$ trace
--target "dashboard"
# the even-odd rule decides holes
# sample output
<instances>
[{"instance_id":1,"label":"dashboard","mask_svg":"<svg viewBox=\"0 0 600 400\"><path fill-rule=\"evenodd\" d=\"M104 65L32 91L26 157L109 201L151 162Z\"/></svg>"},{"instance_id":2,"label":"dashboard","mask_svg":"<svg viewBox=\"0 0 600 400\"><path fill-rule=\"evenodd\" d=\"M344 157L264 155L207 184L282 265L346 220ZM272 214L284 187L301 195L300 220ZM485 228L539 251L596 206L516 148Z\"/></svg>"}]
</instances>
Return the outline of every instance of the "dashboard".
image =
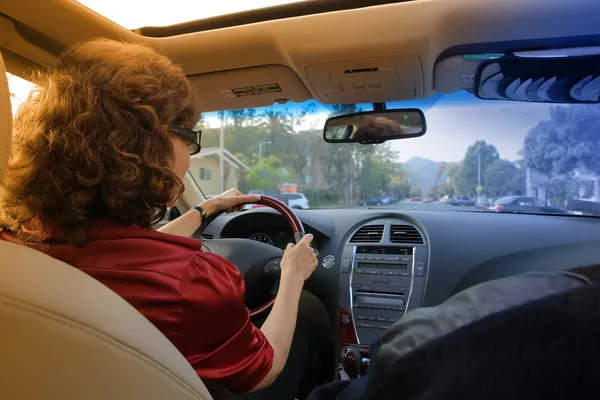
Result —
<instances>
[{"instance_id":1,"label":"dashboard","mask_svg":"<svg viewBox=\"0 0 600 400\"><path fill-rule=\"evenodd\" d=\"M338 333L340 347L347 344L367 346L379 338L388 327L413 308L438 304L459 291L481 282L534 270L556 271L600 263L600 219L584 217L488 213L467 211L378 209L348 209L295 210L308 232L315 236L314 246L319 250L320 265L305 285L305 289L313 293L323 302ZM201 235L208 238L247 238L266 242L278 247L285 246L291 239L291 232L282 216L267 207L219 216Z\"/></svg>"}]
</instances>

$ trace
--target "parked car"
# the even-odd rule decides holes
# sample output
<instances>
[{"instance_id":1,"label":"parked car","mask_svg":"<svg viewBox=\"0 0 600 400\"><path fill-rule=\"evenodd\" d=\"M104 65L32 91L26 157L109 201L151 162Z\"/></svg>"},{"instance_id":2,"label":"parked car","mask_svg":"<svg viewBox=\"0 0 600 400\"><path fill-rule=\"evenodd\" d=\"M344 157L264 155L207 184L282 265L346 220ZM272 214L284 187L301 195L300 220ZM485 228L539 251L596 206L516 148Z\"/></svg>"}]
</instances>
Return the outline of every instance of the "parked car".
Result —
<instances>
[{"instance_id":1,"label":"parked car","mask_svg":"<svg viewBox=\"0 0 600 400\"><path fill-rule=\"evenodd\" d=\"M440 199L440 202L452 205L454 205L456 201L454 196L450 196L446 195Z\"/></svg>"},{"instance_id":2,"label":"parked car","mask_svg":"<svg viewBox=\"0 0 600 400\"><path fill-rule=\"evenodd\" d=\"M489 210L490 207L493 206L495 199L491 198L481 198L475 203L476 208L483 210Z\"/></svg>"},{"instance_id":3,"label":"parked car","mask_svg":"<svg viewBox=\"0 0 600 400\"><path fill-rule=\"evenodd\" d=\"M309 202L303 193L282 193L279 195L279 199L287 204L290 208L297 209L309 209Z\"/></svg>"},{"instance_id":4,"label":"parked car","mask_svg":"<svg viewBox=\"0 0 600 400\"><path fill-rule=\"evenodd\" d=\"M426 197L422 199L422 202L425 203L429 203L433 202L433 198L429 197Z\"/></svg>"},{"instance_id":5,"label":"parked car","mask_svg":"<svg viewBox=\"0 0 600 400\"><path fill-rule=\"evenodd\" d=\"M392 203L391 197L385 196L379 196L379 199L382 205L387 205Z\"/></svg>"},{"instance_id":6,"label":"parked car","mask_svg":"<svg viewBox=\"0 0 600 400\"><path fill-rule=\"evenodd\" d=\"M454 202L449 204L460 206L474 206L475 204L475 200L468 197L461 196L457 196Z\"/></svg>"},{"instance_id":7,"label":"parked car","mask_svg":"<svg viewBox=\"0 0 600 400\"><path fill-rule=\"evenodd\" d=\"M490 210L498 212L517 213L539 213L563 214L566 212L562 209L557 207L548 206L543 202L537 198L521 196L507 196L496 200Z\"/></svg>"},{"instance_id":8,"label":"parked car","mask_svg":"<svg viewBox=\"0 0 600 400\"><path fill-rule=\"evenodd\" d=\"M360 205L361 204L363 206L378 206L382 205L382 203L380 197L370 197L365 200L361 201Z\"/></svg>"}]
</instances>

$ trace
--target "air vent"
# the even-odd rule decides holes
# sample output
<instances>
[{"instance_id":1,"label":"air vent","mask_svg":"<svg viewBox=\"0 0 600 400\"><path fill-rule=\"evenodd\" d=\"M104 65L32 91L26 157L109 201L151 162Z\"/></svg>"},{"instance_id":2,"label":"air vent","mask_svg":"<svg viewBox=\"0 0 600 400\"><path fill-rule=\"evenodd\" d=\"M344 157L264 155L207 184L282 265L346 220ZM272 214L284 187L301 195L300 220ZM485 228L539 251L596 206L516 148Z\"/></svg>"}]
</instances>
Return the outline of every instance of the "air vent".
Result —
<instances>
[{"instance_id":1,"label":"air vent","mask_svg":"<svg viewBox=\"0 0 600 400\"><path fill-rule=\"evenodd\" d=\"M393 243L409 243L422 244L423 242L421 235L415 227L407 225L392 225L390 232L390 241Z\"/></svg>"},{"instance_id":2,"label":"air vent","mask_svg":"<svg viewBox=\"0 0 600 400\"><path fill-rule=\"evenodd\" d=\"M203 233L202 232L201 237L204 239L209 240L214 238L213 234L209 233Z\"/></svg>"},{"instance_id":3,"label":"air vent","mask_svg":"<svg viewBox=\"0 0 600 400\"><path fill-rule=\"evenodd\" d=\"M382 239L384 227L383 225L367 225L369 226L364 226L359 229L353 236L349 242L358 242L379 243Z\"/></svg>"}]
</instances>

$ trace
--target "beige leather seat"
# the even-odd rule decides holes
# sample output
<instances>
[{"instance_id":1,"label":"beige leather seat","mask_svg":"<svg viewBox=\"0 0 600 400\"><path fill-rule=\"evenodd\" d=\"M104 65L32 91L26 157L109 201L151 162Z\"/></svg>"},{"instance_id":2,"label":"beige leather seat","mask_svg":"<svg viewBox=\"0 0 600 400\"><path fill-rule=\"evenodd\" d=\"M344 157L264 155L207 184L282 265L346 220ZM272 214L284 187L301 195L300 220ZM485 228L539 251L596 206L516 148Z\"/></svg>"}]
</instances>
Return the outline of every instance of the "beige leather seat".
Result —
<instances>
[{"instance_id":1,"label":"beige leather seat","mask_svg":"<svg viewBox=\"0 0 600 400\"><path fill-rule=\"evenodd\" d=\"M0 400L62 399L108 400L131 399L167 399L171 400L212 399L204 384L177 349L148 321L131 306L110 290L78 270L43 254L25 247L0 241ZM0 180L6 166L11 142L11 114L10 99L4 65L0 56Z\"/></svg>"}]
</instances>

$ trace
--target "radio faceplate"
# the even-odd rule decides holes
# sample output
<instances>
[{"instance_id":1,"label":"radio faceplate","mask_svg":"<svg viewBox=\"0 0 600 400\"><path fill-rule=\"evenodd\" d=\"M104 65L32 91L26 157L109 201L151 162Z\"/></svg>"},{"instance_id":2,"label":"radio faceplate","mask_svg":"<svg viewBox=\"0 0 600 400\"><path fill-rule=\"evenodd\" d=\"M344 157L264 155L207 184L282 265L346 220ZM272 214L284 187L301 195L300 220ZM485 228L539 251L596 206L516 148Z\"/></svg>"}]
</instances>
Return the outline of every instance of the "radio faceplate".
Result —
<instances>
[{"instance_id":1,"label":"radio faceplate","mask_svg":"<svg viewBox=\"0 0 600 400\"><path fill-rule=\"evenodd\" d=\"M342 310L348 310L348 324L342 319L342 329L353 328L357 344L369 345L376 341L391 325L411 309L421 306L425 283L428 252L426 243L404 244L391 243L390 238L390 227L400 223L407 225L407 221L400 221L396 219L372 220L368 225L384 224L382 239L377 243L346 243L342 256L340 280L340 306Z\"/></svg>"}]
</instances>

